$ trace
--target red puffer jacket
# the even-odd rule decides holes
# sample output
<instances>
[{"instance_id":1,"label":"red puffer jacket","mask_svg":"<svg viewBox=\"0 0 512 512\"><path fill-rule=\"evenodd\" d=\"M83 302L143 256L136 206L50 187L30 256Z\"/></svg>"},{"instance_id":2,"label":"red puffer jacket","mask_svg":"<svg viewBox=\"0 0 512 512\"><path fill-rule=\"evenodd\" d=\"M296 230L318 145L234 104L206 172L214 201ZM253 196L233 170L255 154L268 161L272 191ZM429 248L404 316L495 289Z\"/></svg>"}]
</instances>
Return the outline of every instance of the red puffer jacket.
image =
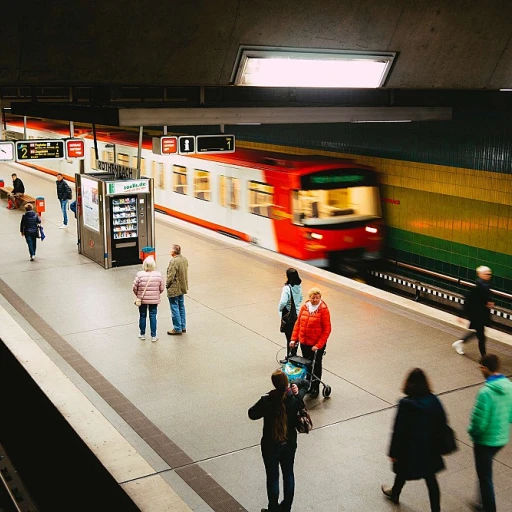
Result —
<instances>
[{"instance_id":1,"label":"red puffer jacket","mask_svg":"<svg viewBox=\"0 0 512 512\"><path fill-rule=\"evenodd\" d=\"M311 314L307 308L308 300L301 308L296 322L293 331L291 339L299 342L304 345L315 346L320 350L325 346L331 331L330 313L326 304L322 301L316 311Z\"/></svg>"}]
</instances>

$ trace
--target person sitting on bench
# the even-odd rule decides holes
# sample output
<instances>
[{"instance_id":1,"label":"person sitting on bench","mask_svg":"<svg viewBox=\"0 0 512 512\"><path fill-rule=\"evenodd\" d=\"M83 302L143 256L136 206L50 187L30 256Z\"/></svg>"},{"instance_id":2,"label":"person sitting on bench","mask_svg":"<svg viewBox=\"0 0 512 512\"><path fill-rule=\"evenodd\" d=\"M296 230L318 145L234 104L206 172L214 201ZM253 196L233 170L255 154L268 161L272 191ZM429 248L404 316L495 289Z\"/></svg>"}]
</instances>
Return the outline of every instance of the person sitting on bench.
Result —
<instances>
[{"instance_id":1,"label":"person sitting on bench","mask_svg":"<svg viewBox=\"0 0 512 512\"><path fill-rule=\"evenodd\" d=\"M8 194L8 204L7 209L18 209L17 199L18 198L23 196L25 192L25 188L23 183L21 179L17 177L17 176L14 172L12 175L13 184L13 188L12 192Z\"/></svg>"}]
</instances>

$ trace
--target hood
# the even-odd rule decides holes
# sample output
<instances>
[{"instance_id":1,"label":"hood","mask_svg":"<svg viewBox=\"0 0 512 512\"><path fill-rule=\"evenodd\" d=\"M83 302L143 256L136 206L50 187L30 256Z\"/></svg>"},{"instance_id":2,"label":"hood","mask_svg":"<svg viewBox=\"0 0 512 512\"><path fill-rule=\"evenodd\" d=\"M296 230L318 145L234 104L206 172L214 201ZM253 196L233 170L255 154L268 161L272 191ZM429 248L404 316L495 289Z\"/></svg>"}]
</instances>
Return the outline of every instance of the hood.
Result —
<instances>
[{"instance_id":1,"label":"hood","mask_svg":"<svg viewBox=\"0 0 512 512\"><path fill-rule=\"evenodd\" d=\"M420 397L415 397L409 396L402 399L402 402L411 408L420 411L426 412L436 407L438 402L437 398L432 394Z\"/></svg>"},{"instance_id":2,"label":"hood","mask_svg":"<svg viewBox=\"0 0 512 512\"><path fill-rule=\"evenodd\" d=\"M490 380L486 381L486 387L496 394L503 395L510 393L512 393L512 382L507 378L503 375L500 375Z\"/></svg>"}]
</instances>

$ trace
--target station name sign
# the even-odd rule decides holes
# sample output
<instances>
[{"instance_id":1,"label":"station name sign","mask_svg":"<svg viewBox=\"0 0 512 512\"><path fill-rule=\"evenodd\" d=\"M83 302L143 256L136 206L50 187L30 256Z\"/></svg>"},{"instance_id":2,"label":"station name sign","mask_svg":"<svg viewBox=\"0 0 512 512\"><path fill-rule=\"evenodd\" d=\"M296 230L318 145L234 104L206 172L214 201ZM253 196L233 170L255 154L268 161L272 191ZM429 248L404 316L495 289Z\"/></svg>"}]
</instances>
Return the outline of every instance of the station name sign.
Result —
<instances>
[{"instance_id":1,"label":"station name sign","mask_svg":"<svg viewBox=\"0 0 512 512\"><path fill-rule=\"evenodd\" d=\"M206 154L233 153L235 150L235 135L230 135L222 134L218 135L179 136L181 137L171 136L153 137L153 153L160 155L183 154L191 154L195 153Z\"/></svg>"},{"instance_id":2,"label":"station name sign","mask_svg":"<svg viewBox=\"0 0 512 512\"><path fill-rule=\"evenodd\" d=\"M97 160L96 165L96 170L104 171L110 174L114 174L118 178L125 178L137 179L140 177L136 175L140 172L135 168L130 167L111 162L107 162L99 160Z\"/></svg>"}]
</instances>

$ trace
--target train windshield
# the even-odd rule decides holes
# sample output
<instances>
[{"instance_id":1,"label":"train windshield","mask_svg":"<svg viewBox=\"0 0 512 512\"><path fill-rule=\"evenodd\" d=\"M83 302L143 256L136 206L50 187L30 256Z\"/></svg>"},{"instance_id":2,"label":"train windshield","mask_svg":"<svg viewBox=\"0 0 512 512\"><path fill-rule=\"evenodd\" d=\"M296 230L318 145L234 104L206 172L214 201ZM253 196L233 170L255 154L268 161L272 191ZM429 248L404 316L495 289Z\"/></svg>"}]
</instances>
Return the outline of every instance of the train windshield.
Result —
<instances>
[{"instance_id":1,"label":"train windshield","mask_svg":"<svg viewBox=\"0 0 512 512\"><path fill-rule=\"evenodd\" d=\"M381 213L378 188L374 186L361 186L326 190L299 190L293 191L293 223L301 225L315 225L338 224L380 217Z\"/></svg>"}]
</instances>

